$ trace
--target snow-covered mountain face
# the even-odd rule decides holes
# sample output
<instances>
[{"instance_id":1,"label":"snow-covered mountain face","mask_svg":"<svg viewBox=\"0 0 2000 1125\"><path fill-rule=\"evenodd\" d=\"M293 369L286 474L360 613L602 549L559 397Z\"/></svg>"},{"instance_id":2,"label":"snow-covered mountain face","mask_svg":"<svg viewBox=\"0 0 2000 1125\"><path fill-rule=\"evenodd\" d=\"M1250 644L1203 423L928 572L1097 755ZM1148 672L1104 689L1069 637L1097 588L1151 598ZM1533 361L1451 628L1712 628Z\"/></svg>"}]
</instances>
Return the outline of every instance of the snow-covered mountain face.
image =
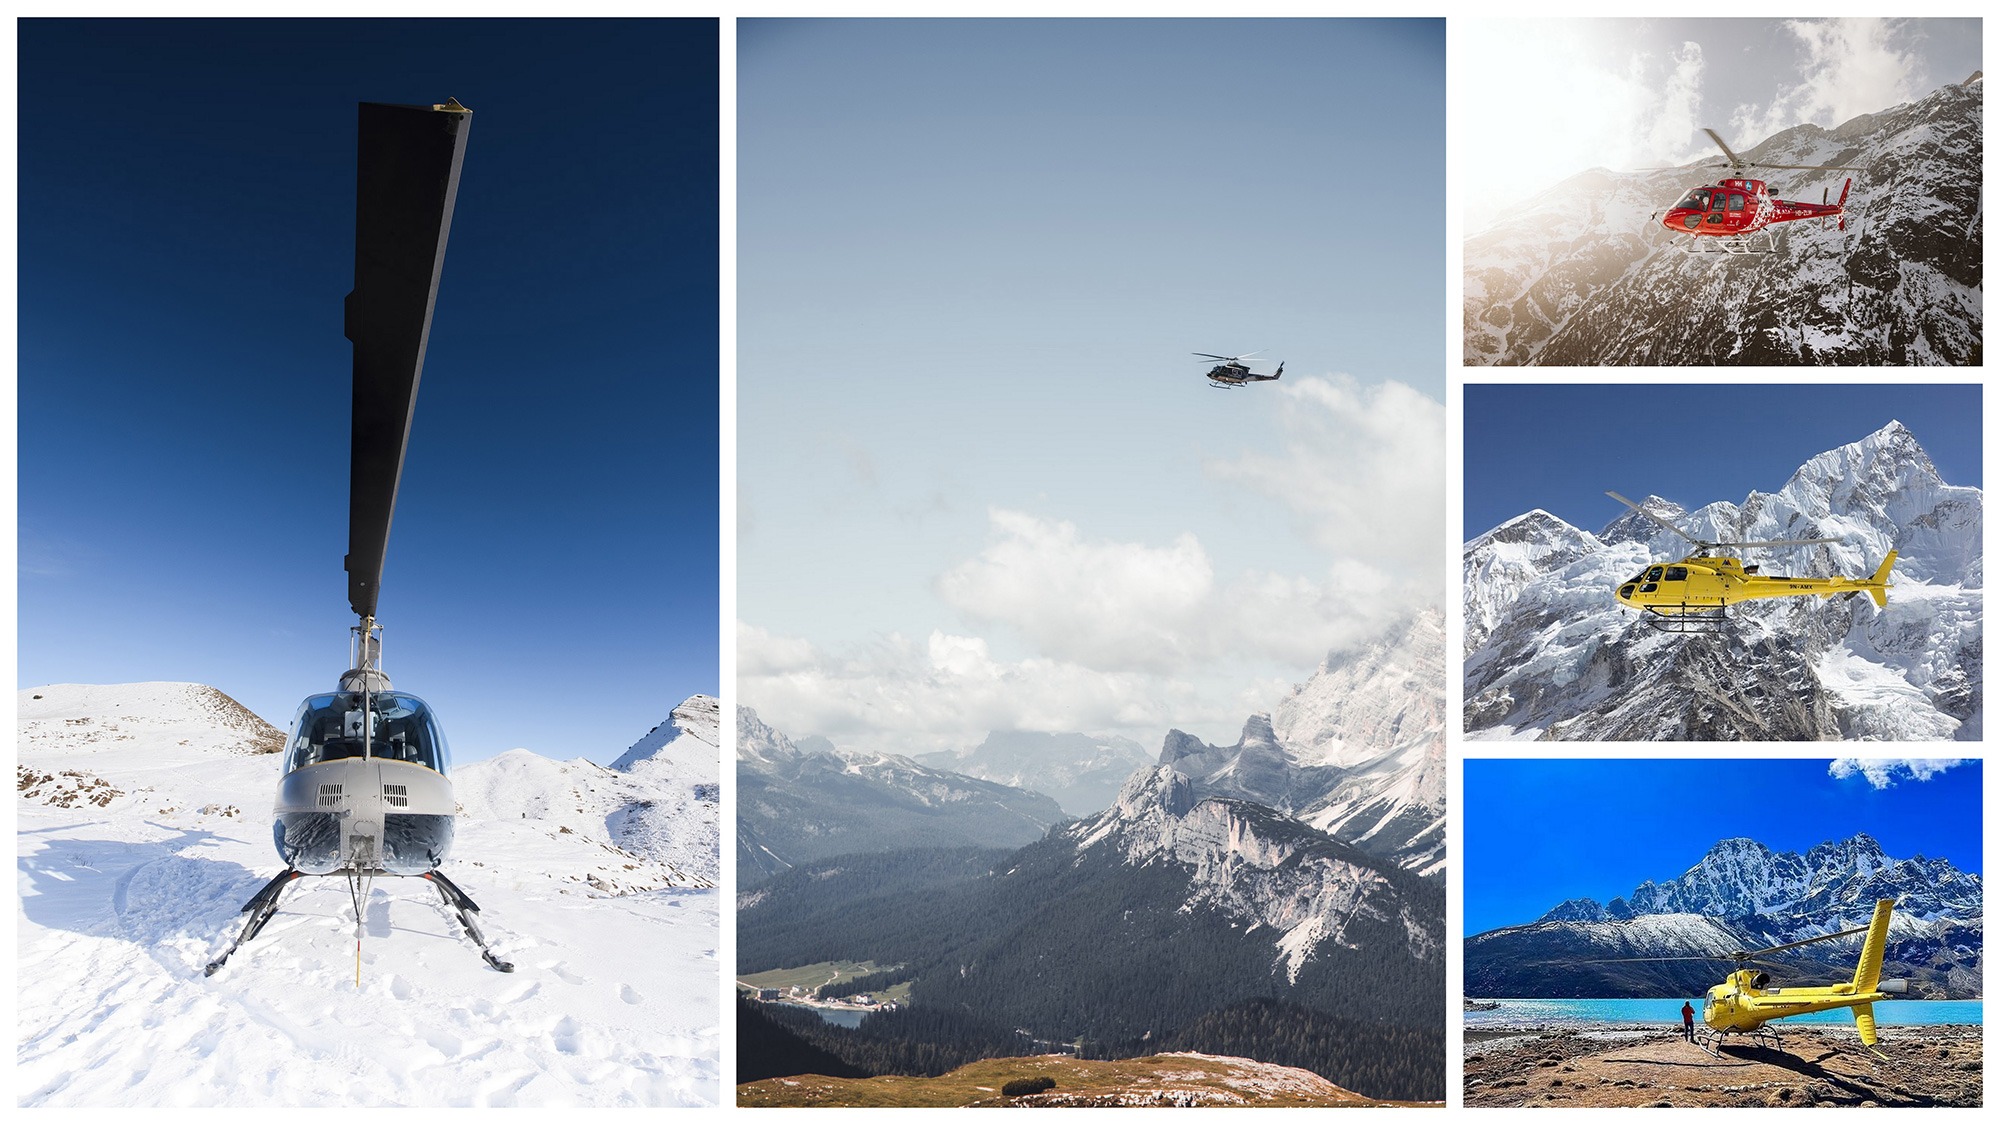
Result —
<instances>
[{"instance_id":1,"label":"snow-covered mountain face","mask_svg":"<svg viewBox=\"0 0 2000 1125\"><path fill-rule=\"evenodd\" d=\"M1039 838L1053 825L1067 820L1058 804L1043 794L925 766L903 756L860 753L801 746L759 719L752 707L737 705L737 833L740 881L744 886L796 864L842 854L928 847L1017 847Z\"/></svg>"},{"instance_id":2,"label":"snow-covered mountain face","mask_svg":"<svg viewBox=\"0 0 2000 1125\"><path fill-rule=\"evenodd\" d=\"M1741 504L1718 501L1690 512L1652 496L1641 504L1696 537L1716 541L1835 538L1829 546L1759 550L1754 560L1769 574L1867 576L1892 548L1899 552L1886 611L1866 599L1788 598L1730 606L1728 626L1717 636L1665 634L1614 600L1615 587L1649 563L1692 555L1691 543L1630 512L1593 536L1539 510L1517 518L1465 544L1465 727L1468 737L1624 740L1978 739L1982 730L1982 493L1944 482L1910 430L1892 421L1864 439L1812 457L1775 493L1753 493Z\"/></svg>"},{"instance_id":3,"label":"snow-covered mountain face","mask_svg":"<svg viewBox=\"0 0 2000 1125\"><path fill-rule=\"evenodd\" d=\"M1721 178L1720 166L1622 174L1595 170L1571 177L1466 240L1463 349L1466 364L1613 365L1823 364L1959 365L1980 363L1983 325L1981 160L1983 147L1983 82L1975 78L1909 104L1856 118L1830 131L1810 124L1793 127L1738 152L1748 162L1857 166L1844 232L1811 220L1778 224L1774 254L1723 259L1681 253L1652 218L1694 187ZM1768 181L1775 196L1816 202L1822 186L1838 195L1845 172L1778 171Z\"/></svg>"},{"instance_id":4,"label":"snow-covered mountain face","mask_svg":"<svg viewBox=\"0 0 2000 1125\"><path fill-rule=\"evenodd\" d=\"M1159 761L1188 777L1195 793L1252 801L1295 818L1330 836L1423 875L1442 875L1444 864L1443 628L1441 612L1427 610L1368 647L1329 658L1269 715L1252 715L1234 747L1212 747L1178 730L1167 734Z\"/></svg>"},{"instance_id":5,"label":"snow-covered mountain face","mask_svg":"<svg viewBox=\"0 0 2000 1125\"><path fill-rule=\"evenodd\" d=\"M1056 800L1067 814L1078 817L1099 811L1114 801L1124 781L1136 770L1151 764L1151 757L1142 745L1124 737L1025 731L993 731L973 749L940 751L916 756L915 760L923 765L1039 792Z\"/></svg>"},{"instance_id":6,"label":"snow-covered mountain face","mask_svg":"<svg viewBox=\"0 0 2000 1125\"><path fill-rule=\"evenodd\" d=\"M1845 840L1822 843L1803 853L1777 852L1750 838L1718 841L1694 866L1668 882L1644 881L1629 894L1602 904L1586 897L1562 902L1528 925L1503 928L1467 939L1467 990L1482 995L1593 995L1581 987L1659 987L1669 994L1712 983L1719 969L1701 962L1610 968L1595 959L1693 957L1774 946L1867 925L1878 899L1895 900L1885 976L1909 976L1929 995L1978 995L1983 943L1983 888L1979 875L1960 871L1946 858L1891 858L1871 836L1860 834ZM1833 977L1852 970L1855 940L1806 947L1794 954L1804 968Z\"/></svg>"},{"instance_id":7,"label":"snow-covered mountain face","mask_svg":"<svg viewBox=\"0 0 2000 1125\"><path fill-rule=\"evenodd\" d=\"M242 926L239 907L282 867L271 842L271 812L282 764L260 750L283 736L200 684L35 687L19 693L17 1077L23 1105L715 1105L720 1096L716 945L720 925L712 877L619 831L620 810L673 799L638 776L581 761L555 762L519 749L454 771L460 810L452 856L442 869L481 906L480 923L497 954L520 967L512 976L488 970L428 882L377 878L363 901L358 965L355 911L344 879L308 877L289 886L271 923L211 978L201 970ZM717 848L712 814L672 835L711 857Z\"/></svg>"},{"instance_id":8,"label":"snow-covered mountain face","mask_svg":"<svg viewBox=\"0 0 2000 1125\"><path fill-rule=\"evenodd\" d=\"M1169 764L1133 775L1113 806L1094 817L1063 828L1058 835L1074 847L1079 864L1101 851L1127 867L1144 868L1159 862L1180 864L1188 871L1184 909L1216 911L1243 925L1269 934L1275 963L1294 984L1308 963L1331 946L1358 948L1363 928L1372 927L1370 941L1380 942L1387 926L1395 946L1419 961L1438 961L1443 920L1434 894L1412 894L1413 884L1389 863L1332 841L1307 825L1249 801L1198 796L1192 782Z\"/></svg>"},{"instance_id":9,"label":"snow-covered mountain face","mask_svg":"<svg viewBox=\"0 0 2000 1125\"><path fill-rule=\"evenodd\" d=\"M605 822L613 843L626 850L650 857L709 886L719 882L720 794L719 704L715 698L696 694L672 710L668 721L660 724L626 751L610 768L627 775L637 796L609 813Z\"/></svg>"}]
</instances>

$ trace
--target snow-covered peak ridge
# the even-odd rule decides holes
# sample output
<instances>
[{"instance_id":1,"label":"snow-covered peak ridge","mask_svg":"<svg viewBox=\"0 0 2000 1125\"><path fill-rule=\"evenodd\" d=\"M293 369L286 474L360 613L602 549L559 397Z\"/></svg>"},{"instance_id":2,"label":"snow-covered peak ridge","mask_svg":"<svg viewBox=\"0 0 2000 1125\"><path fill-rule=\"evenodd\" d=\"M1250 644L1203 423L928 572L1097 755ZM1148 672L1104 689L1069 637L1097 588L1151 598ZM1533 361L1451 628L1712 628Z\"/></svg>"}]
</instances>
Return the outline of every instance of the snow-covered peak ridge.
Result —
<instances>
[{"instance_id":1,"label":"snow-covered peak ridge","mask_svg":"<svg viewBox=\"0 0 2000 1125\"><path fill-rule=\"evenodd\" d=\"M1339 844L1309 826L1254 803L1220 797L1198 798L1190 781L1171 766L1163 765L1134 774L1111 809L1058 831L1075 849L1080 864L1094 848L1133 869L1165 862L1182 864L1191 874L1186 910L1204 906L1248 923L1250 932L1266 926L1274 945L1274 959L1293 981L1327 943L1355 948L1353 933L1374 926L1395 926L1415 957L1434 958L1441 942L1434 916L1410 902L1407 877L1390 875L1395 866Z\"/></svg>"},{"instance_id":2,"label":"snow-covered peak ridge","mask_svg":"<svg viewBox=\"0 0 2000 1125\"><path fill-rule=\"evenodd\" d=\"M58 684L26 689L17 693L17 711L22 744L42 750L85 752L123 748L187 746L235 754L264 754L282 751L285 735L223 692L207 685L173 682L148 682L129 684L99 685Z\"/></svg>"},{"instance_id":3,"label":"snow-covered peak ridge","mask_svg":"<svg viewBox=\"0 0 2000 1125\"><path fill-rule=\"evenodd\" d=\"M674 760L686 765L714 762L719 744L719 703L714 697L695 694L673 709L668 720L655 727L633 745L613 765L614 769L631 770L641 762Z\"/></svg>"},{"instance_id":4,"label":"snow-covered peak ridge","mask_svg":"<svg viewBox=\"0 0 2000 1125\"><path fill-rule=\"evenodd\" d=\"M1301 766L1354 769L1391 761L1404 765L1418 763L1432 746L1443 743L1444 631L1442 609L1429 605L1361 651L1328 656L1311 679L1297 688L1274 710L1269 727Z\"/></svg>"},{"instance_id":5,"label":"snow-covered peak ridge","mask_svg":"<svg viewBox=\"0 0 2000 1125\"><path fill-rule=\"evenodd\" d=\"M1982 915L1979 876L1957 870L1947 860L1916 857L1901 860L1889 857L1871 835L1860 833L1846 839L1821 843L1803 854L1776 851L1753 839L1739 837L1718 841L1689 869L1668 883L1643 882L1628 896L1601 905L1588 898L1566 900L1537 921L1615 921L1658 914L1695 914L1724 918L1826 915L1845 921L1864 916L1880 897L1898 898L1900 911L1925 919L1947 916L1972 919Z\"/></svg>"},{"instance_id":6,"label":"snow-covered peak ridge","mask_svg":"<svg viewBox=\"0 0 2000 1125\"><path fill-rule=\"evenodd\" d=\"M736 707L736 754L739 761L766 763L793 761L803 754L787 735L762 721L753 708L739 703Z\"/></svg>"}]
</instances>

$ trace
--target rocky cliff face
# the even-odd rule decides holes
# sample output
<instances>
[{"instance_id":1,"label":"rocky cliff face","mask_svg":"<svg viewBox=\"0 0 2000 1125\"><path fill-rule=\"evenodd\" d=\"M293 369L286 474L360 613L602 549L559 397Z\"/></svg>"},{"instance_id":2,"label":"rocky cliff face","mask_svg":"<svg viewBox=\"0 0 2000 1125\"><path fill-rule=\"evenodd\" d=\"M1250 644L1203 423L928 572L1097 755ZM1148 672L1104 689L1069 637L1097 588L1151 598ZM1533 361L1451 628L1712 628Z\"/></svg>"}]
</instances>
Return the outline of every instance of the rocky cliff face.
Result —
<instances>
[{"instance_id":1,"label":"rocky cliff face","mask_svg":"<svg viewBox=\"0 0 2000 1125\"><path fill-rule=\"evenodd\" d=\"M1160 760L1186 776L1197 793L1251 801L1295 817L1330 836L1424 875L1440 875L1443 869L1445 781L1443 749L1443 615L1427 609L1370 646L1329 658L1269 715L1252 715L1235 746L1210 746L1179 730L1168 733Z\"/></svg>"},{"instance_id":2,"label":"rocky cliff face","mask_svg":"<svg viewBox=\"0 0 2000 1125\"><path fill-rule=\"evenodd\" d=\"M1798 125L1739 151L1746 160L1771 164L1837 164L1863 167L1849 196L1846 232L1806 220L1776 226L1776 252L1723 260L1681 253L1651 217L1697 185L1725 175L1720 167L1619 174L1598 169L1573 176L1466 240L1463 344L1466 364L1551 365L1976 365L1981 362L1983 325L1981 164L1983 147L1983 82L1976 77L1910 104L1856 118L1834 129ZM1838 195L1845 172L1769 172L1772 191L1783 198L1816 200L1822 187Z\"/></svg>"},{"instance_id":3,"label":"rocky cliff face","mask_svg":"<svg viewBox=\"0 0 2000 1125\"><path fill-rule=\"evenodd\" d=\"M1063 829L1059 836L1073 845L1078 865L1101 853L1124 867L1143 868L1159 863L1177 864L1187 872L1182 909L1214 911L1269 937L1275 963L1294 984L1309 961L1330 945L1353 949L1382 942L1386 932L1397 955L1433 962L1439 953L1441 917L1433 913L1435 895L1383 861L1337 843L1300 822L1250 802L1212 797L1198 798L1189 779L1168 764L1132 776L1112 807L1095 817Z\"/></svg>"},{"instance_id":4,"label":"rocky cliff face","mask_svg":"<svg viewBox=\"0 0 2000 1125\"><path fill-rule=\"evenodd\" d=\"M1641 504L1700 538L1717 541L1834 537L1836 544L1757 552L1766 573L1867 576L1892 548L1899 551L1887 611L1864 599L1793 598L1731 606L1729 627L1718 636L1664 635L1612 598L1617 585L1652 561L1685 557L1690 543L1630 512L1594 536L1543 512L1530 512L1465 544L1465 728L1469 737L1628 740L1977 739L1982 735L1982 493L1945 483L1909 429L1893 421L1872 435L1809 459L1778 491L1686 511L1652 496Z\"/></svg>"}]
</instances>

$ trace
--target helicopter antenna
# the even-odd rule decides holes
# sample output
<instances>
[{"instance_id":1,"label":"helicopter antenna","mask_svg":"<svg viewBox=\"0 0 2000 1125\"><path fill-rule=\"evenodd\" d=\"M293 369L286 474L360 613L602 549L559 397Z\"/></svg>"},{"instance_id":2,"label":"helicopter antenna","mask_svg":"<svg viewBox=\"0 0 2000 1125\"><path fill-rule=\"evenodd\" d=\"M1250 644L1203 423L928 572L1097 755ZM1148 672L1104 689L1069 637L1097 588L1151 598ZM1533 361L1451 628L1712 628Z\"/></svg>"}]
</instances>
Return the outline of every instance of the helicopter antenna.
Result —
<instances>
[{"instance_id":1,"label":"helicopter antenna","mask_svg":"<svg viewBox=\"0 0 2000 1125\"><path fill-rule=\"evenodd\" d=\"M1605 494L1667 530L1694 544L1704 551L1720 547L1751 548L1767 548L1822 545L1836 543L1840 540L1828 538L1766 541L1709 541L1696 538L1679 527L1614 491L1607 490Z\"/></svg>"}]
</instances>

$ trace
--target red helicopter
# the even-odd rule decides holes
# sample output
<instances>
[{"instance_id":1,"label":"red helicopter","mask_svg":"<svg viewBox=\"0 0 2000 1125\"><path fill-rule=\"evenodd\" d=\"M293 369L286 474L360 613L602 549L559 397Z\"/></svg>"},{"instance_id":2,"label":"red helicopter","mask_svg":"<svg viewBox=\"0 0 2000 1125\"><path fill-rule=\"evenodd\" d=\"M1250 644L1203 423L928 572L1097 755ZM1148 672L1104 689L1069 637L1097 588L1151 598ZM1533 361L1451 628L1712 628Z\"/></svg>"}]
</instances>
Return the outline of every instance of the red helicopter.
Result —
<instances>
[{"instance_id":1,"label":"red helicopter","mask_svg":"<svg viewBox=\"0 0 2000 1125\"><path fill-rule=\"evenodd\" d=\"M1777 199L1769 193L1767 182L1759 179L1729 178L1694 190L1658 218L1663 227L1685 240L1678 244L1685 251L1730 254L1759 254L1774 251L1775 243L1769 228L1775 224L1794 220L1840 218L1839 230L1845 230L1844 206L1853 180L1848 177L1838 202L1828 202L1824 189L1822 204ZM1744 161L1733 152L1712 128L1704 130L1726 156L1729 168L1737 173L1755 169L1859 171L1856 167L1765 164Z\"/></svg>"}]
</instances>

